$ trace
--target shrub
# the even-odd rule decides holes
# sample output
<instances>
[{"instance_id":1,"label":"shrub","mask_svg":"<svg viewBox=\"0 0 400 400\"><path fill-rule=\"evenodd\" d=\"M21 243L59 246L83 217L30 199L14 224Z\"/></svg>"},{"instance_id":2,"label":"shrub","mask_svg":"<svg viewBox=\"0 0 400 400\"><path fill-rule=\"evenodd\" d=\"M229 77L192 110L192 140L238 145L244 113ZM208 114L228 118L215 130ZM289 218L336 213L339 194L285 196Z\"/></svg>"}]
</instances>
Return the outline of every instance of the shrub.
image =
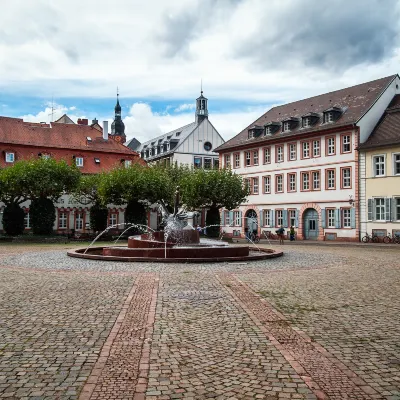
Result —
<instances>
[{"instance_id":1,"label":"shrub","mask_svg":"<svg viewBox=\"0 0 400 400\"><path fill-rule=\"evenodd\" d=\"M127 206L125 213L125 223L147 225L146 210L145 206L141 203L137 201L130 201ZM136 228L132 228L131 232L133 234L144 233L145 229Z\"/></svg>"},{"instance_id":2,"label":"shrub","mask_svg":"<svg viewBox=\"0 0 400 400\"><path fill-rule=\"evenodd\" d=\"M108 210L107 207L104 207L98 204L95 204L91 207L90 212L90 228L95 231L102 231L106 229L107 227Z\"/></svg>"},{"instance_id":3,"label":"shrub","mask_svg":"<svg viewBox=\"0 0 400 400\"><path fill-rule=\"evenodd\" d=\"M2 220L4 229L7 235L16 236L22 234L24 231L24 222L25 212L18 204L12 203L5 207Z\"/></svg>"},{"instance_id":4,"label":"shrub","mask_svg":"<svg viewBox=\"0 0 400 400\"><path fill-rule=\"evenodd\" d=\"M56 216L55 209L53 202L50 199L41 197L32 201L30 207L30 212L32 228L33 233L39 235L48 235L53 233L53 228Z\"/></svg>"}]
</instances>

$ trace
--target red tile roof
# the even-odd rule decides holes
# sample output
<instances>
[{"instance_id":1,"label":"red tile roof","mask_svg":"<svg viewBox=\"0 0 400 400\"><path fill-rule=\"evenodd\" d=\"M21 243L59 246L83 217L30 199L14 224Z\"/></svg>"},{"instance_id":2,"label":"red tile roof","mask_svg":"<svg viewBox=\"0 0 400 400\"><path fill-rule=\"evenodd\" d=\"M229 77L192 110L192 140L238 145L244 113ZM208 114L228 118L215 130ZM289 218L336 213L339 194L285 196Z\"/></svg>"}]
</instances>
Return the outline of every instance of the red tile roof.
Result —
<instances>
[{"instance_id":1,"label":"red tile roof","mask_svg":"<svg viewBox=\"0 0 400 400\"><path fill-rule=\"evenodd\" d=\"M364 150L395 145L400 145L400 95L396 95L391 102L381 120L376 127L368 139L365 143L360 145L359 148L360 150Z\"/></svg>"},{"instance_id":2,"label":"red tile roof","mask_svg":"<svg viewBox=\"0 0 400 400\"><path fill-rule=\"evenodd\" d=\"M64 159L71 163L74 157L84 157L83 173L95 173L110 169L121 164L122 160L129 160L133 163L147 164L139 157L138 153L117 142L111 138L104 140L102 136L102 132L95 128L83 125L58 123L45 124L25 122L21 119L5 117L0 117L0 168L11 165L5 162L4 152L11 151L15 153L16 160L36 157L41 154L48 154L57 159ZM99 159L101 163L96 163L94 159Z\"/></svg>"},{"instance_id":3,"label":"red tile roof","mask_svg":"<svg viewBox=\"0 0 400 400\"><path fill-rule=\"evenodd\" d=\"M233 138L226 142L215 150L216 152L227 150L232 148L254 144L258 145L276 139L278 135L283 138L305 133L349 125L357 122L363 115L374 103L391 82L395 79L397 75L394 75L358 85L287 104L274 107L268 111ZM272 122L282 122L291 118L300 118L311 112L319 114L321 116L316 124L309 128L301 128L301 122L296 129L284 133L280 130L276 133L269 136L262 135L256 138L248 139L248 129L256 124L262 126ZM333 123L323 123L322 113L332 107L337 107L341 109L342 113L339 119Z\"/></svg>"}]
</instances>

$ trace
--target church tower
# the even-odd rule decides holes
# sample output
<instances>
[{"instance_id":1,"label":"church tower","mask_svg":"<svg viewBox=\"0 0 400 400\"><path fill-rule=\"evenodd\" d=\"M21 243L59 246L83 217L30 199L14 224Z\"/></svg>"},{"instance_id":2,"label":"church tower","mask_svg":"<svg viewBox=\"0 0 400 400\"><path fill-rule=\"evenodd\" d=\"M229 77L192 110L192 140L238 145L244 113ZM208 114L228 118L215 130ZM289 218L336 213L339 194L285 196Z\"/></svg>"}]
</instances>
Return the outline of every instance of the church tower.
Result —
<instances>
[{"instance_id":1,"label":"church tower","mask_svg":"<svg viewBox=\"0 0 400 400\"><path fill-rule=\"evenodd\" d=\"M125 126L121 117L121 107L119 101L119 94L117 91L117 102L115 108L115 116L114 120L111 125L111 137L115 140L121 143L126 143Z\"/></svg>"},{"instance_id":2,"label":"church tower","mask_svg":"<svg viewBox=\"0 0 400 400\"><path fill-rule=\"evenodd\" d=\"M208 119L208 109L207 105L208 99L203 96L203 90L201 90L201 94L199 98L196 99L196 123L199 124L205 119Z\"/></svg>"}]
</instances>

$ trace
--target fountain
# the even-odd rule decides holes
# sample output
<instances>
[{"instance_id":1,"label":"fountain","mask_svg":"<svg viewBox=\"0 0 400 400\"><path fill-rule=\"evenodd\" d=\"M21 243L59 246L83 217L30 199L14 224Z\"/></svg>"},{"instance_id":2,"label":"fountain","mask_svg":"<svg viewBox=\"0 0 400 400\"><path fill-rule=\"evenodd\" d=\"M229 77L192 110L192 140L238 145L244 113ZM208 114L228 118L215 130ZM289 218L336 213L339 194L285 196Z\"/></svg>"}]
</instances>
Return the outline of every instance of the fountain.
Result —
<instances>
[{"instance_id":1,"label":"fountain","mask_svg":"<svg viewBox=\"0 0 400 400\"><path fill-rule=\"evenodd\" d=\"M260 260L282 256L282 252L269 249L263 249L256 246L251 248L248 246L230 245L219 240L201 239L198 231L185 223L187 216L185 208L179 208L180 197L179 186L175 193L174 213L170 213L162 203L159 207L163 217L164 231L153 232L149 227L148 233L129 237L127 246L115 246L92 247L94 241L86 248L69 251L68 256L88 259L133 262L189 262L194 263L232 261Z\"/></svg>"}]
</instances>

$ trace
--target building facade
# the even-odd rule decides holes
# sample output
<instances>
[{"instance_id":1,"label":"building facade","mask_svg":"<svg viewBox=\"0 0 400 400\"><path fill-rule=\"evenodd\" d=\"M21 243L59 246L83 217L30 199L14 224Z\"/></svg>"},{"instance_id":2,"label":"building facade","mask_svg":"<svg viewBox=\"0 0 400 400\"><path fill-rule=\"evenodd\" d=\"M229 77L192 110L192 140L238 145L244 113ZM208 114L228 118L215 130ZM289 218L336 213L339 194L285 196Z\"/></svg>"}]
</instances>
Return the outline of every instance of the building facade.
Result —
<instances>
[{"instance_id":1,"label":"building facade","mask_svg":"<svg viewBox=\"0 0 400 400\"><path fill-rule=\"evenodd\" d=\"M387 235L400 235L400 95L397 95L390 104L382 119L367 141L360 145L360 193L361 237L368 233L383 237Z\"/></svg>"},{"instance_id":2,"label":"building facade","mask_svg":"<svg viewBox=\"0 0 400 400\"><path fill-rule=\"evenodd\" d=\"M232 139L216 149L220 156L220 163L243 175L251 193L246 204L242 204L237 210L225 210L222 215L225 233L232 236L244 236L246 231L256 231L260 234L269 232L274 233L278 227L295 227L297 239L335 240L358 241L360 236L359 195L359 144L366 141L388 105L399 90L399 79L397 75L385 78L273 108Z\"/></svg>"},{"instance_id":3,"label":"building facade","mask_svg":"<svg viewBox=\"0 0 400 400\"><path fill-rule=\"evenodd\" d=\"M142 143L135 138L128 142L127 146L138 152L145 161L149 163L161 163L169 165L176 164L192 165L196 168L219 168L219 155L213 150L217 147L223 144L224 140L208 119L208 99L204 97L202 91L200 97L196 99L196 106L195 121L189 124Z\"/></svg>"},{"instance_id":4,"label":"building facade","mask_svg":"<svg viewBox=\"0 0 400 400\"><path fill-rule=\"evenodd\" d=\"M58 121L51 123L35 123L27 122L17 118L0 117L0 168L11 166L18 160L40 157L50 157L76 164L83 174L93 174L109 170L120 165L128 166L135 163L146 164L137 153L123 145L124 133L118 126L113 135L108 135L108 121L104 122L103 130L95 119L90 126L87 119L80 119L76 125L68 116L64 115ZM89 231L89 212L91 204L76 203L69 195L63 195L56 204L56 219L53 230L58 233L69 233L74 230L76 234L82 234ZM109 214L108 221L110 225L124 222L124 207L109 205ZM29 213L30 201L21 204L26 213L25 222L26 232L31 228ZM5 206L0 202L0 231L3 230L1 214Z\"/></svg>"}]
</instances>

